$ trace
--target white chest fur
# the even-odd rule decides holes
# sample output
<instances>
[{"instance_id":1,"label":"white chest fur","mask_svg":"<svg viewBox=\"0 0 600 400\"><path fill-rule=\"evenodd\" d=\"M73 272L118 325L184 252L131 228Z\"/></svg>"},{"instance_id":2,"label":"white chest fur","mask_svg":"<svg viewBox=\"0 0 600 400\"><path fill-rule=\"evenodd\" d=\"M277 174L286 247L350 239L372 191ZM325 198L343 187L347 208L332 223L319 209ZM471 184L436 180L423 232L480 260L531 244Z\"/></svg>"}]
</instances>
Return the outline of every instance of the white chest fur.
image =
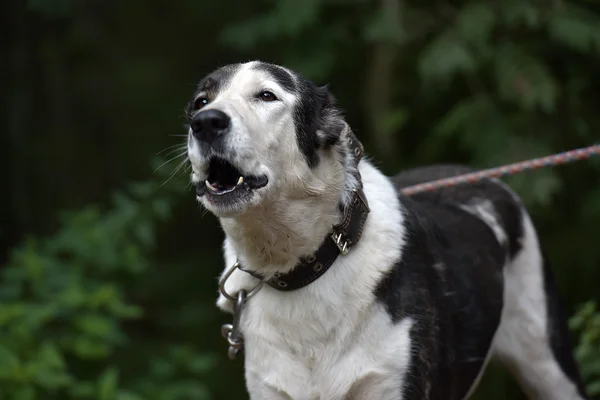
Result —
<instances>
[{"instance_id":1,"label":"white chest fur","mask_svg":"<svg viewBox=\"0 0 600 400\"><path fill-rule=\"evenodd\" d=\"M402 386L404 373L410 361L410 343L409 332L412 321L406 319L394 325L383 306L375 301L374 290L381 278L400 258L404 235L401 208L395 190L387 178L367 161L362 161L359 167L371 211L364 228L362 239L348 255L339 257L326 274L308 286L292 292L280 292L267 286L248 302L243 314L241 327L245 340L246 379L251 399L336 400L359 400L367 393L374 398L397 400ZM243 288L248 289L256 284L256 279L237 269L226 283L227 292L234 293ZM227 268L236 261L236 250L226 239L225 254ZM221 295L216 303L224 310L231 311L232 304Z\"/></svg>"}]
</instances>

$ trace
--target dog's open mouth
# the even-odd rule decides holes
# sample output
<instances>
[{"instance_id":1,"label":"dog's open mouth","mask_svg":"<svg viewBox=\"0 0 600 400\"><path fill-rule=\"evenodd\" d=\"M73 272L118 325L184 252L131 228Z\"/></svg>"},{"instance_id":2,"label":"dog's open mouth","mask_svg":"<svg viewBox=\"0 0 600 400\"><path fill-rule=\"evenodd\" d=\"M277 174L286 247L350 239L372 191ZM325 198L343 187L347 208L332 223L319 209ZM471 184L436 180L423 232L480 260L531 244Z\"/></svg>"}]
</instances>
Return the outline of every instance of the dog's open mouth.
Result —
<instances>
[{"instance_id":1,"label":"dog's open mouth","mask_svg":"<svg viewBox=\"0 0 600 400\"><path fill-rule=\"evenodd\" d=\"M197 186L197 194L200 196L207 193L211 195L221 196L241 190L248 192L252 189L257 189L265 186L268 182L268 178L264 175L257 176L253 175L244 175L241 171L228 161L221 158L214 158L209 162L208 171L208 178L202 183L201 181Z\"/></svg>"}]
</instances>

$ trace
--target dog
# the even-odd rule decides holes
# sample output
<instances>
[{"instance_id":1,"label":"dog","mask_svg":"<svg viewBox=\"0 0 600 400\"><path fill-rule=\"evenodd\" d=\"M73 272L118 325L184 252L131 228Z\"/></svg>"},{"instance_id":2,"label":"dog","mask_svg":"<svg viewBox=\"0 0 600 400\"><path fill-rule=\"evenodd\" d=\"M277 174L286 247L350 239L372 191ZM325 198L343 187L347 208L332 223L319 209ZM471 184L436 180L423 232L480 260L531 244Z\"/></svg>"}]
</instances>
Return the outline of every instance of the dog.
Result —
<instances>
[{"instance_id":1,"label":"dog","mask_svg":"<svg viewBox=\"0 0 600 400\"><path fill-rule=\"evenodd\" d=\"M234 315L234 323L223 330L231 345L230 356L244 349L246 387L252 400L398 400L403 399L456 400L469 398L490 360L506 365L530 399L571 400L587 398L570 346L565 317L532 220L516 194L498 180L486 180L407 197L400 190L406 186L470 171L466 166L441 165L417 168L389 178L363 156L363 148L345 120L327 87L319 86L282 66L257 61L221 67L201 80L188 106L187 150L198 201L218 218L225 233L224 248L225 266L217 306Z\"/></svg>"}]
</instances>

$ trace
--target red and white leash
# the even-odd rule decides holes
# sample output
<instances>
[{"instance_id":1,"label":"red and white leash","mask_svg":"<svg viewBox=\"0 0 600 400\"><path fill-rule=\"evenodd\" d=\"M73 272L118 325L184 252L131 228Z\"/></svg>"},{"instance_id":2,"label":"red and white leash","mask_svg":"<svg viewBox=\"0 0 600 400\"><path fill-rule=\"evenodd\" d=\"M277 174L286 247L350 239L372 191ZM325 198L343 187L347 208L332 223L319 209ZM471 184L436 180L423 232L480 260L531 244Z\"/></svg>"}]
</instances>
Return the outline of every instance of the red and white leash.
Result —
<instances>
[{"instance_id":1,"label":"red and white leash","mask_svg":"<svg viewBox=\"0 0 600 400\"><path fill-rule=\"evenodd\" d=\"M497 167L437 180L411 186L402 189L402 194L409 195L434 190L443 187L449 187L464 183L473 183L486 178L495 178L512 175L528 170L538 169L543 167L554 166L591 158L591 157L600 155L600 145L592 145L584 148L571 150L556 154Z\"/></svg>"}]
</instances>

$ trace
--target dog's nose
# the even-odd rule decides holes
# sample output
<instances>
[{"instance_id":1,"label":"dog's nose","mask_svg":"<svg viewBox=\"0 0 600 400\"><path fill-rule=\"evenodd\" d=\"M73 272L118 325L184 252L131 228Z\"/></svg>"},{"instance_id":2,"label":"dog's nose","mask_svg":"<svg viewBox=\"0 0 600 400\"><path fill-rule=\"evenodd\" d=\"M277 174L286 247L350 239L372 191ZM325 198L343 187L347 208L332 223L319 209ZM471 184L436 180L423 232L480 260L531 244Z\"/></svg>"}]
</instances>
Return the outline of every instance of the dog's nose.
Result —
<instances>
[{"instance_id":1,"label":"dog's nose","mask_svg":"<svg viewBox=\"0 0 600 400\"><path fill-rule=\"evenodd\" d=\"M210 144L216 139L229 131L231 121L229 116L220 110L214 109L201 111L194 116L190 124L194 137L200 141Z\"/></svg>"}]
</instances>

